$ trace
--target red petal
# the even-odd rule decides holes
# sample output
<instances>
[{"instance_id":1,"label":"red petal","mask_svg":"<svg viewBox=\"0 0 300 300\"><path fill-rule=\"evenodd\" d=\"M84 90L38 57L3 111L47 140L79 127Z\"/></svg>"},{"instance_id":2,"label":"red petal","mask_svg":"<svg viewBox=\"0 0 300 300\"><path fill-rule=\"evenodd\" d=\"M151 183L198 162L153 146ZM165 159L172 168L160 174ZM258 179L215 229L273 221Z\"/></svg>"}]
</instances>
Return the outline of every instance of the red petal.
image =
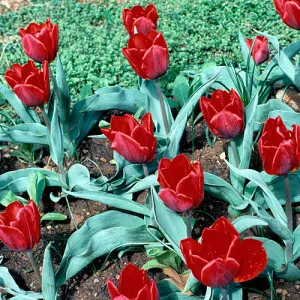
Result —
<instances>
[{"instance_id":1,"label":"red petal","mask_svg":"<svg viewBox=\"0 0 300 300\"><path fill-rule=\"evenodd\" d=\"M300 30L300 7L299 2L295 1L286 1L284 5L283 15L282 18L285 23L290 27L298 30L299 28Z\"/></svg>"},{"instance_id":2,"label":"red petal","mask_svg":"<svg viewBox=\"0 0 300 300\"><path fill-rule=\"evenodd\" d=\"M129 114L125 114L124 116L112 116L111 121L111 126L110 128L112 131L121 132L127 135L131 136L131 134L135 127L139 126L140 125L139 123L134 117Z\"/></svg>"},{"instance_id":3,"label":"red petal","mask_svg":"<svg viewBox=\"0 0 300 300\"><path fill-rule=\"evenodd\" d=\"M146 17L139 17L141 18L137 18L132 25L133 31L135 27L138 33L140 33L147 34L151 29L155 29L156 27L150 19Z\"/></svg>"},{"instance_id":4,"label":"red petal","mask_svg":"<svg viewBox=\"0 0 300 300\"><path fill-rule=\"evenodd\" d=\"M0 240L8 247L13 250L18 251L27 251L31 249L31 245L28 244L28 242L23 234L19 229L1 225L0 228Z\"/></svg>"},{"instance_id":5,"label":"red petal","mask_svg":"<svg viewBox=\"0 0 300 300\"><path fill-rule=\"evenodd\" d=\"M265 250L262 242L254 239L248 238L241 241L234 247L230 254L230 257L234 258L241 266L237 275L234 280L236 282L242 282L250 280L254 278L260 274L265 268L267 264L267 255Z\"/></svg>"},{"instance_id":6,"label":"red petal","mask_svg":"<svg viewBox=\"0 0 300 300\"><path fill-rule=\"evenodd\" d=\"M237 274L240 268L240 266L237 261L231 258L230 258L225 261L219 258L210 262L203 268L201 276L201 282L205 285L210 287L215 288L223 287L232 282L234 278Z\"/></svg>"},{"instance_id":7,"label":"red petal","mask_svg":"<svg viewBox=\"0 0 300 300\"><path fill-rule=\"evenodd\" d=\"M189 268L192 264L191 265L190 255L192 254L200 257L201 253L201 247L202 249L201 243L200 243L195 240L191 238L187 238L180 241L180 249L185 259L187 265Z\"/></svg>"},{"instance_id":8,"label":"red petal","mask_svg":"<svg viewBox=\"0 0 300 300\"><path fill-rule=\"evenodd\" d=\"M112 281L109 280L106 282L108 291L111 298L112 299L116 298L116 297L120 296L120 292L119 294L118 290Z\"/></svg>"},{"instance_id":9,"label":"red petal","mask_svg":"<svg viewBox=\"0 0 300 300\"><path fill-rule=\"evenodd\" d=\"M29 210L30 208L30 217L29 221L31 224L31 234L33 238L34 245L33 246L37 245L40 239L41 235L40 217L37 205L35 203L33 200L30 200L25 208Z\"/></svg>"},{"instance_id":10,"label":"red petal","mask_svg":"<svg viewBox=\"0 0 300 300\"><path fill-rule=\"evenodd\" d=\"M216 90L212 95L211 104L215 109L218 112L220 112L224 110L224 109L231 101L229 92L222 90Z\"/></svg>"},{"instance_id":11,"label":"red petal","mask_svg":"<svg viewBox=\"0 0 300 300\"><path fill-rule=\"evenodd\" d=\"M145 114L141 120L141 123L144 124L148 132L152 134L154 133L154 125L152 117L150 113L149 112Z\"/></svg>"},{"instance_id":12,"label":"red petal","mask_svg":"<svg viewBox=\"0 0 300 300\"><path fill-rule=\"evenodd\" d=\"M122 51L123 54L127 59L131 66L138 75L143 78L146 78L146 75L141 68L142 62L142 58L139 50L138 50L134 48L130 49L131 48L123 48Z\"/></svg>"},{"instance_id":13,"label":"red petal","mask_svg":"<svg viewBox=\"0 0 300 300\"><path fill-rule=\"evenodd\" d=\"M15 93L22 102L27 106L32 107L39 106L44 104L44 92L36 87L29 85L22 84L22 85L19 84L15 86L14 91Z\"/></svg>"},{"instance_id":14,"label":"red petal","mask_svg":"<svg viewBox=\"0 0 300 300\"><path fill-rule=\"evenodd\" d=\"M8 222L11 222L17 220L19 213L24 206L19 201L15 201L11 203L7 205L7 206L4 213Z\"/></svg>"},{"instance_id":15,"label":"red petal","mask_svg":"<svg viewBox=\"0 0 300 300\"><path fill-rule=\"evenodd\" d=\"M168 181L165 178L162 170L165 169L169 168L171 164L171 160L167 158L162 158L159 163L158 170L158 176L157 180L161 186L161 187L166 188L170 188Z\"/></svg>"},{"instance_id":16,"label":"red petal","mask_svg":"<svg viewBox=\"0 0 300 300\"><path fill-rule=\"evenodd\" d=\"M42 43L36 38L32 35L28 34L26 34L22 37L21 41L25 54L35 61L42 63L43 61L48 59L48 52L43 43Z\"/></svg>"},{"instance_id":17,"label":"red petal","mask_svg":"<svg viewBox=\"0 0 300 300\"><path fill-rule=\"evenodd\" d=\"M154 280L151 280L150 291L150 300L159 300L159 292L156 284Z\"/></svg>"},{"instance_id":18,"label":"red petal","mask_svg":"<svg viewBox=\"0 0 300 300\"><path fill-rule=\"evenodd\" d=\"M228 219L224 217L220 217L214 222L210 228L218 231L227 235L229 235L233 237L239 237L239 234L235 228L232 224Z\"/></svg>"},{"instance_id":19,"label":"red petal","mask_svg":"<svg viewBox=\"0 0 300 300\"><path fill-rule=\"evenodd\" d=\"M207 124L210 124L210 122L212 118L217 112L213 106L211 105L211 101L209 98L202 96L200 99L200 105L201 111L205 120Z\"/></svg>"}]
</instances>

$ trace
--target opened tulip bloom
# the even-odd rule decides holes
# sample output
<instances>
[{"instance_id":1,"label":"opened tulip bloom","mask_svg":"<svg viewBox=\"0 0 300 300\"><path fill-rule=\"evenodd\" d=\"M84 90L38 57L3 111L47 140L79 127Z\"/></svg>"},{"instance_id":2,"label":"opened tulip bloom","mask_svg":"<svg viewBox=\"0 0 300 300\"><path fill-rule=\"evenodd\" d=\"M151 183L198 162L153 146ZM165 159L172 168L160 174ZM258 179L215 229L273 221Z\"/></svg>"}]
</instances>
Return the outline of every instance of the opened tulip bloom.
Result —
<instances>
[{"instance_id":1,"label":"opened tulip bloom","mask_svg":"<svg viewBox=\"0 0 300 300\"><path fill-rule=\"evenodd\" d=\"M37 206L34 201L30 200L27 205L23 206L24 205L17 201L12 202L8 205L3 213L0 213L0 240L8 247L13 250L18 251L28 251L35 247L38 243L41 235L40 230L40 217Z\"/></svg>"},{"instance_id":2,"label":"opened tulip bloom","mask_svg":"<svg viewBox=\"0 0 300 300\"><path fill-rule=\"evenodd\" d=\"M47 103L49 99L50 94L49 73L48 62L44 61L42 65L42 70L40 70L34 65L33 61L29 60L26 64L22 66L18 64L13 64L11 69L7 69L5 74L5 78L7 82L24 105L31 107L41 106Z\"/></svg>"},{"instance_id":3,"label":"opened tulip bloom","mask_svg":"<svg viewBox=\"0 0 300 300\"><path fill-rule=\"evenodd\" d=\"M127 48L123 48L122 52L136 73L141 77L148 80L152 79L153 80L158 78L162 76L166 73L168 68L169 58L168 48L165 40L162 34L154 30L150 30L147 34L138 33L131 36L129 39Z\"/></svg>"},{"instance_id":4,"label":"opened tulip bloom","mask_svg":"<svg viewBox=\"0 0 300 300\"><path fill-rule=\"evenodd\" d=\"M183 154L180 154L172 160L165 158L161 159L158 168L158 181L161 186L161 189L158 195L166 205L171 209L178 212L185 212L200 205L201 202L204 196L204 178L202 168L200 162L191 163L187 157Z\"/></svg>"},{"instance_id":5,"label":"opened tulip bloom","mask_svg":"<svg viewBox=\"0 0 300 300\"><path fill-rule=\"evenodd\" d=\"M200 107L204 118L209 128L216 136L221 138L228 139L234 138L240 134L244 129L244 108L243 103L241 99L234 89L231 89L230 92L225 91L221 90L217 90L212 94L212 98L210 99L204 96L200 98Z\"/></svg>"},{"instance_id":6,"label":"opened tulip bloom","mask_svg":"<svg viewBox=\"0 0 300 300\"><path fill-rule=\"evenodd\" d=\"M263 164L264 169L268 174L273 175L277 175L279 176L288 174L290 171L294 171L298 169L300 165L300 127L297 125L293 125L293 130L291 131L286 128L279 115L276 119L270 118L266 121L262 133L258 143L259 151Z\"/></svg>"},{"instance_id":7,"label":"opened tulip bloom","mask_svg":"<svg viewBox=\"0 0 300 300\"><path fill-rule=\"evenodd\" d=\"M130 9L125 8L122 13L122 17L124 25L129 34L132 35L135 33L141 33L146 34L152 29L156 29L157 23L157 21L159 17L156 8L154 4L150 4L144 9L142 6L138 5L134 6Z\"/></svg>"},{"instance_id":8,"label":"opened tulip bloom","mask_svg":"<svg viewBox=\"0 0 300 300\"><path fill-rule=\"evenodd\" d=\"M38 24L34 23L30 23L26 29L22 28L18 31L21 38L21 42L26 55L35 61L42 63L43 61L47 61L50 63L54 60L57 54L58 48L58 25L51 23L50 19L47 19L45 23Z\"/></svg>"},{"instance_id":9,"label":"opened tulip bloom","mask_svg":"<svg viewBox=\"0 0 300 300\"><path fill-rule=\"evenodd\" d=\"M132 264L128 264L120 273L119 283L117 288L112 281L108 280L107 285L110 296L112 300L159 300L159 295L158 290L156 284L153 280L150 281L147 276L146 271L138 268Z\"/></svg>"},{"instance_id":10,"label":"opened tulip bloom","mask_svg":"<svg viewBox=\"0 0 300 300\"><path fill-rule=\"evenodd\" d=\"M108 139L112 144L111 147L128 161L132 163L142 164L147 163L151 161L155 158L156 154L156 139L154 136L154 126L151 114L150 113L146 113L139 123L133 116L126 114L123 116L112 116L111 121L111 127L108 129L102 129L102 132Z\"/></svg>"},{"instance_id":11,"label":"opened tulip bloom","mask_svg":"<svg viewBox=\"0 0 300 300\"><path fill-rule=\"evenodd\" d=\"M285 24L290 27L299 30L300 28L300 1L298 0L274 0L274 2L275 8Z\"/></svg>"},{"instance_id":12,"label":"opened tulip bloom","mask_svg":"<svg viewBox=\"0 0 300 300\"><path fill-rule=\"evenodd\" d=\"M267 264L267 255L262 242L251 238L240 240L239 234L230 222L226 218L221 217L209 228L204 229L200 242L189 238L180 241L180 249L185 259L187 266L192 272L195 278L207 286L214 288L221 288L232 282L242 282L250 280L259 275L265 268Z\"/></svg>"},{"instance_id":13,"label":"opened tulip bloom","mask_svg":"<svg viewBox=\"0 0 300 300\"><path fill-rule=\"evenodd\" d=\"M269 53L268 40L266 37L262 36L257 36L254 41L252 40L248 38L246 38L246 44L250 52L251 49L251 55L254 60L256 63L257 64L261 64L267 60L269 56ZM254 42L254 46L253 43L253 41Z\"/></svg>"}]
</instances>

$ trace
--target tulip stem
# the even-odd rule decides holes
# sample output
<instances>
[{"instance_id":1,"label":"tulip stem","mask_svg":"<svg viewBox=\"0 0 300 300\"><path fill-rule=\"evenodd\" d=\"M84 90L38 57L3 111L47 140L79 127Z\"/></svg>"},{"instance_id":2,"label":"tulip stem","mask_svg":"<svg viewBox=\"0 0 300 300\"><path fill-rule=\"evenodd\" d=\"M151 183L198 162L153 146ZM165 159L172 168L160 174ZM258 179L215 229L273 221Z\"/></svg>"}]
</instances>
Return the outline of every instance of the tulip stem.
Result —
<instances>
[{"instance_id":1,"label":"tulip stem","mask_svg":"<svg viewBox=\"0 0 300 300\"><path fill-rule=\"evenodd\" d=\"M236 144L236 142L232 139L230 143L232 150L235 162L236 169L237 168L239 168L240 162L240 160L238 150Z\"/></svg>"},{"instance_id":2,"label":"tulip stem","mask_svg":"<svg viewBox=\"0 0 300 300\"><path fill-rule=\"evenodd\" d=\"M227 300L227 290L224 288L221 289L222 293L222 300Z\"/></svg>"},{"instance_id":3,"label":"tulip stem","mask_svg":"<svg viewBox=\"0 0 300 300\"><path fill-rule=\"evenodd\" d=\"M153 205L152 201L152 198L151 189L149 188L147 188L147 193L149 197L149 207L151 213ZM145 177L145 178L149 176L149 172L148 167L146 163L142 164Z\"/></svg>"},{"instance_id":4,"label":"tulip stem","mask_svg":"<svg viewBox=\"0 0 300 300\"><path fill-rule=\"evenodd\" d=\"M50 135L51 132L51 124L48 116L43 106L40 106L41 113L46 124L46 126Z\"/></svg>"},{"instance_id":5,"label":"tulip stem","mask_svg":"<svg viewBox=\"0 0 300 300\"><path fill-rule=\"evenodd\" d=\"M157 88L157 93L159 98L160 104L162 115L165 131L166 135L168 135L170 131L168 122L167 117L166 111L165 104L163 96L161 89L159 80L155 80L156 90Z\"/></svg>"},{"instance_id":6,"label":"tulip stem","mask_svg":"<svg viewBox=\"0 0 300 300\"><path fill-rule=\"evenodd\" d=\"M288 174L284 176L284 181L286 196L286 210L288 226L288 228L293 234L293 222L292 207L290 190L290 186ZM288 261L291 257L292 255L292 242L293 241L289 240L286 243L286 247L287 257Z\"/></svg>"},{"instance_id":7,"label":"tulip stem","mask_svg":"<svg viewBox=\"0 0 300 300\"><path fill-rule=\"evenodd\" d=\"M38 267L33 256L33 254L31 250L30 250L26 252L29 260L32 266L34 272L37 278L40 285L41 288L42 286L42 280L41 275L39 271Z\"/></svg>"},{"instance_id":8,"label":"tulip stem","mask_svg":"<svg viewBox=\"0 0 300 300\"><path fill-rule=\"evenodd\" d=\"M188 210L184 212L186 220L187 233L187 237L190 238L192 237L191 228L191 221L190 214L190 210Z\"/></svg>"}]
</instances>

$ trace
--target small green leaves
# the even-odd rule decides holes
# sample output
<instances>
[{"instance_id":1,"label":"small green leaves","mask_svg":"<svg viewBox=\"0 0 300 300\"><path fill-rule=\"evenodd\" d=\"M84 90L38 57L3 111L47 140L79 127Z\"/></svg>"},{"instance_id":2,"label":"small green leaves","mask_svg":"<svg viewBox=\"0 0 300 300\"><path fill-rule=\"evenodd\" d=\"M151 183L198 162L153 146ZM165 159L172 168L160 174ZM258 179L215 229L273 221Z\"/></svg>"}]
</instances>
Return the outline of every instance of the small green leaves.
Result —
<instances>
[{"instance_id":1,"label":"small green leaves","mask_svg":"<svg viewBox=\"0 0 300 300\"><path fill-rule=\"evenodd\" d=\"M178 75L180 76L177 76L173 84L173 94L175 98L179 103L181 107L186 103L189 97L189 92L190 86L189 88L189 83L188 79L184 76L182 75Z\"/></svg>"},{"instance_id":2,"label":"small green leaves","mask_svg":"<svg viewBox=\"0 0 300 300\"><path fill-rule=\"evenodd\" d=\"M46 179L44 174L40 172L33 172L29 174L26 181L28 196L29 194L30 199L34 200L34 201L37 205L38 206L42 197L46 184Z\"/></svg>"}]
</instances>

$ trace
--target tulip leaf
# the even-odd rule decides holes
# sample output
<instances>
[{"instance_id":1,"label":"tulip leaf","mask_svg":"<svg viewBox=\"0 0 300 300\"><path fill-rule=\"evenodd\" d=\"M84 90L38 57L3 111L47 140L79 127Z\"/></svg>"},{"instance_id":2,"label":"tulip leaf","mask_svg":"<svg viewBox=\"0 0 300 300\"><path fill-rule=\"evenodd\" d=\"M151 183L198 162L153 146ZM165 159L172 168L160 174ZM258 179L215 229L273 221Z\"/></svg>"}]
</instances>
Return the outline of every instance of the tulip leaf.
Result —
<instances>
[{"instance_id":1,"label":"tulip leaf","mask_svg":"<svg viewBox=\"0 0 300 300\"><path fill-rule=\"evenodd\" d=\"M54 102L54 106L53 113L51 121L51 131L48 135L50 150L51 157L53 161L54 161L57 166L62 165L64 156L63 138L63 134L60 121L59 122L58 109L57 101L55 98Z\"/></svg>"},{"instance_id":2,"label":"tulip leaf","mask_svg":"<svg viewBox=\"0 0 300 300\"><path fill-rule=\"evenodd\" d=\"M277 220L284 226L287 226L287 217L282 207L272 192L268 189L267 185L264 181L260 173L254 170L248 169L242 170L238 169L228 162L226 161L227 165L236 173L239 175L244 177L258 185L263 191L265 193L268 206Z\"/></svg>"},{"instance_id":3,"label":"tulip leaf","mask_svg":"<svg viewBox=\"0 0 300 300\"><path fill-rule=\"evenodd\" d=\"M67 243L65 251L59 268L56 274L56 284L58 286L66 282L70 278L80 271L96 258L107 254L114 250L123 247L135 246L155 243L156 241L148 232L143 219L138 217L115 211L108 211L89 218L83 226L79 230L72 234Z\"/></svg>"},{"instance_id":4,"label":"tulip leaf","mask_svg":"<svg viewBox=\"0 0 300 300\"><path fill-rule=\"evenodd\" d=\"M41 221L63 221L67 219L67 216L63 214L57 213L46 213L46 214L42 216Z\"/></svg>"},{"instance_id":5,"label":"tulip leaf","mask_svg":"<svg viewBox=\"0 0 300 300\"><path fill-rule=\"evenodd\" d=\"M89 184L90 184L90 175L88 169L84 166L80 164L75 164L71 166L71 167L68 171L67 175L68 185L70 188L71 189L77 185L84 187L85 186Z\"/></svg>"},{"instance_id":6,"label":"tulip leaf","mask_svg":"<svg viewBox=\"0 0 300 300\"><path fill-rule=\"evenodd\" d=\"M44 254L43 264L42 283L42 289L43 295L45 300L55 300L56 298L56 291L55 274L52 261L51 250L51 241L46 247Z\"/></svg>"},{"instance_id":7,"label":"tulip leaf","mask_svg":"<svg viewBox=\"0 0 300 300\"><path fill-rule=\"evenodd\" d=\"M293 236L294 243L293 244L293 257L291 258L291 262L293 262L299 258L300 256L300 225L298 225L294 231Z\"/></svg>"},{"instance_id":8,"label":"tulip leaf","mask_svg":"<svg viewBox=\"0 0 300 300\"><path fill-rule=\"evenodd\" d=\"M4 190L0 192L0 204L6 207L7 205L16 200L16 195L10 190Z\"/></svg>"},{"instance_id":9,"label":"tulip leaf","mask_svg":"<svg viewBox=\"0 0 300 300\"><path fill-rule=\"evenodd\" d=\"M53 186L58 187L63 186L59 178L59 174L56 173L42 168L25 168L27 169L22 169L15 171L10 171L0 175L0 191L5 190L10 190L14 193L19 193L27 191L27 184L26 186L27 177L33 172L40 172L44 174L46 178L46 186Z\"/></svg>"},{"instance_id":10,"label":"tulip leaf","mask_svg":"<svg viewBox=\"0 0 300 300\"><path fill-rule=\"evenodd\" d=\"M240 234L254 227L259 226L267 226L268 224L268 222L267 222L262 219L258 217L252 216L241 216L234 220L232 223L238 232Z\"/></svg>"},{"instance_id":11,"label":"tulip leaf","mask_svg":"<svg viewBox=\"0 0 300 300\"><path fill-rule=\"evenodd\" d=\"M157 175L153 174L154 175L150 175L137 182L133 187L126 192L127 193L133 193L145 190L146 189L151 187L152 186L158 186L159 184L157 181Z\"/></svg>"},{"instance_id":12,"label":"tulip leaf","mask_svg":"<svg viewBox=\"0 0 300 300\"><path fill-rule=\"evenodd\" d=\"M58 89L59 97L58 101L59 105L59 116L61 121L64 125L65 128L66 126L67 128L70 115L71 96L70 95L69 87L66 80L62 64L59 55L57 55L56 76L56 80Z\"/></svg>"},{"instance_id":13,"label":"tulip leaf","mask_svg":"<svg viewBox=\"0 0 300 300\"><path fill-rule=\"evenodd\" d=\"M159 227L162 231L167 239L171 244L178 255L183 259L182 254L180 250L180 240L187 238L187 232L186 226L182 218L175 212L170 209L166 206L164 204L157 194L156 190L152 187L153 202L154 216L157 223ZM176 226L173 225L176 224Z\"/></svg>"},{"instance_id":14,"label":"tulip leaf","mask_svg":"<svg viewBox=\"0 0 300 300\"><path fill-rule=\"evenodd\" d=\"M190 296L181 292L178 287L177 288L174 284L167 280L162 280L157 283L158 291L159 289L160 300L195 300L200 298L195 296Z\"/></svg>"},{"instance_id":15,"label":"tulip leaf","mask_svg":"<svg viewBox=\"0 0 300 300\"><path fill-rule=\"evenodd\" d=\"M95 192L91 191L80 191L76 192L64 191L68 194L72 196L77 198L90 200L102 203L115 208L122 209L133 212L141 214L148 216L150 215L150 211L149 210L146 206L133 201L121 196L99 191Z\"/></svg>"},{"instance_id":16,"label":"tulip leaf","mask_svg":"<svg viewBox=\"0 0 300 300\"><path fill-rule=\"evenodd\" d=\"M282 273L276 273L276 277L279 278L292 282L294 282L300 279L300 271L298 267L292 263L289 262L287 265L286 271Z\"/></svg>"},{"instance_id":17,"label":"tulip leaf","mask_svg":"<svg viewBox=\"0 0 300 300\"><path fill-rule=\"evenodd\" d=\"M201 285L201 283L193 276L192 271L189 276L188 280L183 291L185 293L191 290L194 286L199 285Z\"/></svg>"},{"instance_id":18,"label":"tulip leaf","mask_svg":"<svg viewBox=\"0 0 300 300\"><path fill-rule=\"evenodd\" d=\"M22 123L24 124L20 124L6 128L5 128L1 126L0 129L0 141L3 142L23 143L48 145L49 143L47 137L47 131L46 127L40 124L36 123Z\"/></svg>"},{"instance_id":19,"label":"tulip leaf","mask_svg":"<svg viewBox=\"0 0 300 300\"><path fill-rule=\"evenodd\" d=\"M14 92L1 83L0 85L0 93L11 105L22 121L28 123L40 123L40 120L36 114L33 110L25 106L21 101L14 93Z\"/></svg>"},{"instance_id":20,"label":"tulip leaf","mask_svg":"<svg viewBox=\"0 0 300 300\"><path fill-rule=\"evenodd\" d=\"M33 172L29 174L26 181L28 196L29 194L30 199L34 200L34 201L39 207L40 200L42 197L46 184L46 179L44 173L40 172Z\"/></svg>"},{"instance_id":21,"label":"tulip leaf","mask_svg":"<svg viewBox=\"0 0 300 300\"><path fill-rule=\"evenodd\" d=\"M254 131L258 131L261 127L266 121L269 117L269 114L273 111L281 111L294 112L292 108L288 105L276 99L270 99L266 104L262 104L257 106L256 121L254 129Z\"/></svg>"},{"instance_id":22,"label":"tulip leaf","mask_svg":"<svg viewBox=\"0 0 300 300\"><path fill-rule=\"evenodd\" d=\"M174 83L173 84L173 94L179 103L181 107L187 102L189 95L189 83L188 79L184 76L182 75L178 75L175 79Z\"/></svg>"}]
</instances>

